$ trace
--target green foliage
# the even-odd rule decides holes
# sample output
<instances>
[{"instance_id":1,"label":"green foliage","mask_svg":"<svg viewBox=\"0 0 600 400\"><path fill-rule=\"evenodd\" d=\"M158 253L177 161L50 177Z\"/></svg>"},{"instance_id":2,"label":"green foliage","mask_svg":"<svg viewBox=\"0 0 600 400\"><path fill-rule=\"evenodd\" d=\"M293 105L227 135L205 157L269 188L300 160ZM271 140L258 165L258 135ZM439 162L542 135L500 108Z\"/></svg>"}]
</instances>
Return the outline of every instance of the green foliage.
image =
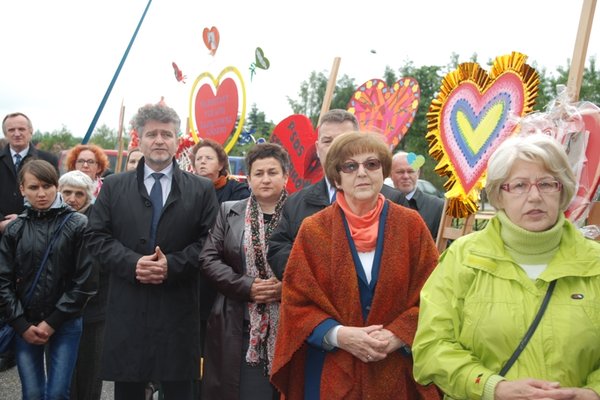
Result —
<instances>
[{"instance_id":1,"label":"green foliage","mask_svg":"<svg viewBox=\"0 0 600 400\"><path fill-rule=\"evenodd\" d=\"M62 129L43 133L39 131L35 132L32 138L32 140L40 149L51 152L58 155L62 150L66 150L81 142L81 138L75 138L69 130L63 125Z\"/></svg>"},{"instance_id":2,"label":"green foliage","mask_svg":"<svg viewBox=\"0 0 600 400\"><path fill-rule=\"evenodd\" d=\"M98 128L96 128L89 142L90 144L94 144L99 146L105 149L111 149L118 150L118 134L116 129L111 129L105 124L104 124ZM123 137L124 143L123 148L127 150L128 142L128 138Z\"/></svg>"},{"instance_id":3,"label":"green foliage","mask_svg":"<svg viewBox=\"0 0 600 400\"><path fill-rule=\"evenodd\" d=\"M256 140L263 138L267 141L271 134L275 126L275 124L271 121L266 122L266 117L264 112L258 110L256 104L253 104L246 118L243 130L246 132L253 132L252 135ZM244 144L238 142L230 151L229 155L234 156L244 156L250 147L254 146L254 142L251 142Z\"/></svg>"}]
</instances>

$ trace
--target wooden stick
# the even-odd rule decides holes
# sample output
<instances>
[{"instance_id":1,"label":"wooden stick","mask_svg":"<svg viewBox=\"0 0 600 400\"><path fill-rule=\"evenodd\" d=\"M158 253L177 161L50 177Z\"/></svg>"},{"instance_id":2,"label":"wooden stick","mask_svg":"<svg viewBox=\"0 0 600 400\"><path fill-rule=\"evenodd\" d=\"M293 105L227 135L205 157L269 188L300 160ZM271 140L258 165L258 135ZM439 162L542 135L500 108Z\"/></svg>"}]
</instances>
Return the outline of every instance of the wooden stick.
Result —
<instances>
[{"instance_id":1,"label":"wooden stick","mask_svg":"<svg viewBox=\"0 0 600 400\"><path fill-rule=\"evenodd\" d=\"M335 57L325 93L319 118L317 126L320 125L321 118L329 109L336 84L338 71L341 61L341 57Z\"/></svg>"},{"instance_id":2,"label":"wooden stick","mask_svg":"<svg viewBox=\"0 0 600 400\"><path fill-rule=\"evenodd\" d=\"M590 36L596 4L596 0L584 0L580 17L577 35L569 72L567 87L568 93L571 101L577 101L579 98L579 93L581 87L586 58L586 54Z\"/></svg>"},{"instance_id":3,"label":"wooden stick","mask_svg":"<svg viewBox=\"0 0 600 400\"><path fill-rule=\"evenodd\" d=\"M125 110L123 98L122 100L120 111L118 130L118 151L116 164L115 169L115 173L121 172L122 168L122 156L124 144L123 141L123 132L124 128L123 124Z\"/></svg>"}]
</instances>

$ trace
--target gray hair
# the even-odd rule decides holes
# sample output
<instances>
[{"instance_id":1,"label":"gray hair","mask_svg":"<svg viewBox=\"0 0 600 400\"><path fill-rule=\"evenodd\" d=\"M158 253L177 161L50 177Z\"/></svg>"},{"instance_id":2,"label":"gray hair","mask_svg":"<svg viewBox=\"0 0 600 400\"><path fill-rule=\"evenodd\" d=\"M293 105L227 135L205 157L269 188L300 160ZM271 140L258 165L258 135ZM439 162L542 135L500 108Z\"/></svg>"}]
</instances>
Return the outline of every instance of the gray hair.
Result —
<instances>
[{"instance_id":1,"label":"gray hair","mask_svg":"<svg viewBox=\"0 0 600 400\"><path fill-rule=\"evenodd\" d=\"M94 183L90 177L84 173L78 170L74 170L66 173L62 175L59 179L59 183L58 188L60 192L64 186L70 186L78 188L81 188L85 190L88 198L86 205L90 203L93 199Z\"/></svg>"},{"instance_id":2,"label":"gray hair","mask_svg":"<svg viewBox=\"0 0 600 400\"><path fill-rule=\"evenodd\" d=\"M498 210L502 194L501 186L509 176L514 163L518 160L540 164L563 185L559 206L562 212L568 208L576 189L577 183L564 149L554 138L542 133L523 136L519 135L507 139L497 148L488 161L486 191L490 204Z\"/></svg>"},{"instance_id":3,"label":"gray hair","mask_svg":"<svg viewBox=\"0 0 600 400\"><path fill-rule=\"evenodd\" d=\"M180 118L175 110L163 104L159 103L157 104L148 104L141 107L133 118L133 125L141 139L143 129L148 121L153 120L165 123L172 123L176 130L175 134L179 133L181 122Z\"/></svg>"},{"instance_id":4,"label":"gray hair","mask_svg":"<svg viewBox=\"0 0 600 400\"><path fill-rule=\"evenodd\" d=\"M352 122L355 131L359 131L359 124L357 119L355 115L346 110L342 109L331 109L322 115L319 126L323 125L325 123L331 123L331 122L340 124L346 121Z\"/></svg>"}]
</instances>

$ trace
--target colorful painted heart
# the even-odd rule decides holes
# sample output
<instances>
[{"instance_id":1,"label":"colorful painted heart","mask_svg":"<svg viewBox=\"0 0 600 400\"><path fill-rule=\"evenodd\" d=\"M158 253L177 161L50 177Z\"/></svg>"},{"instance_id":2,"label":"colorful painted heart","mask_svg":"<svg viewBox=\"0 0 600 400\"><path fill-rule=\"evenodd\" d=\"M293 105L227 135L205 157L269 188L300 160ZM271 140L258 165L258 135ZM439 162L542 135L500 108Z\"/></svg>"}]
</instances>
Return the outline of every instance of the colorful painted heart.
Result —
<instances>
[{"instance_id":1,"label":"colorful painted heart","mask_svg":"<svg viewBox=\"0 0 600 400\"><path fill-rule=\"evenodd\" d=\"M439 162L435 172L449 178L445 186L447 190L446 196L450 201L448 214L455 217L464 217L477 211L478 190L483 186L488 159L500 143L514 132L515 126L519 118L532 111L536 96L539 80L537 72L525 63L526 56L518 52L496 58L490 76L475 63L465 63L460 65L443 79L438 97L432 102L428 116L430 130L427 135L430 146L430 154Z\"/></svg>"},{"instance_id":2,"label":"colorful painted heart","mask_svg":"<svg viewBox=\"0 0 600 400\"><path fill-rule=\"evenodd\" d=\"M355 91L347 107L349 112L353 113L357 118L361 129L382 132L387 144L393 149L407 132L415 116L420 98L420 89L416 80L412 78L402 78L390 87L383 81L379 79L373 79L366 82Z\"/></svg>"},{"instance_id":3,"label":"colorful painted heart","mask_svg":"<svg viewBox=\"0 0 600 400\"><path fill-rule=\"evenodd\" d=\"M441 111L441 136L443 144L455 168L465 192L469 192L484 172L489 158L498 145L514 131L515 121L508 117L522 115L523 110L524 90L522 82L519 76L510 72L501 76L480 94L480 89L471 82L465 82L452 92Z\"/></svg>"},{"instance_id":4,"label":"colorful painted heart","mask_svg":"<svg viewBox=\"0 0 600 400\"><path fill-rule=\"evenodd\" d=\"M192 88L190 99L190 108L191 132L196 142L201 138L210 138L223 145L226 152L230 151L240 134L244 124L246 107L246 96L242 77L238 70L233 67L226 67L216 79L210 73L206 72L198 76ZM242 107L236 129L236 123L240 102L238 91L238 83L241 87L242 95L241 103Z\"/></svg>"},{"instance_id":5,"label":"colorful painted heart","mask_svg":"<svg viewBox=\"0 0 600 400\"><path fill-rule=\"evenodd\" d=\"M208 28L204 28L203 33L203 39L205 46L210 50L210 54L214 56L219 45L220 37L219 32L217 28L213 26L214 27Z\"/></svg>"},{"instance_id":6,"label":"colorful painted heart","mask_svg":"<svg viewBox=\"0 0 600 400\"><path fill-rule=\"evenodd\" d=\"M289 177L286 188L290 194L313 182L315 177L315 168L322 174L317 179L323 176L319 164L314 162L315 155L314 146L317 136L315 131L309 118L303 115L297 114L288 117L281 121L274 129L270 139L271 142L278 143L288 151L290 157L291 165Z\"/></svg>"}]
</instances>

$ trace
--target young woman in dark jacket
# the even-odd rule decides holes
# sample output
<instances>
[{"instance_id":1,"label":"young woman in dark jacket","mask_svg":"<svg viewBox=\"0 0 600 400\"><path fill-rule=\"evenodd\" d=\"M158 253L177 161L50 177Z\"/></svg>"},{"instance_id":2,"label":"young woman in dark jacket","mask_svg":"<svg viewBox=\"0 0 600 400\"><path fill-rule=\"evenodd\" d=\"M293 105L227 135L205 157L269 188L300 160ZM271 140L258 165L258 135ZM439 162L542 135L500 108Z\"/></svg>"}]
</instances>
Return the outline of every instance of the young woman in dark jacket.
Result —
<instances>
[{"instance_id":1,"label":"young woman in dark jacket","mask_svg":"<svg viewBox=\"0 0 600 400\"><path fill-rule=\"evenodd\" d=\"M24 164L19 173L20 190L25 199L25 212L8 225L0 242L0 308L16 332L15 349L17 365L22 386L23 398L30 399L57 398L68 398L72 374L76 359L82 328L81 313L88 299L95 294L97 284L91 258L83 244L83 235L88 219L64 203L58 192L58 175L53 166L42 160L34 160ZM36 282L36 276L48 247L52 243L52 248ZM47 354L45 366L44 359Z\"/></svg>"}]
</instances>

